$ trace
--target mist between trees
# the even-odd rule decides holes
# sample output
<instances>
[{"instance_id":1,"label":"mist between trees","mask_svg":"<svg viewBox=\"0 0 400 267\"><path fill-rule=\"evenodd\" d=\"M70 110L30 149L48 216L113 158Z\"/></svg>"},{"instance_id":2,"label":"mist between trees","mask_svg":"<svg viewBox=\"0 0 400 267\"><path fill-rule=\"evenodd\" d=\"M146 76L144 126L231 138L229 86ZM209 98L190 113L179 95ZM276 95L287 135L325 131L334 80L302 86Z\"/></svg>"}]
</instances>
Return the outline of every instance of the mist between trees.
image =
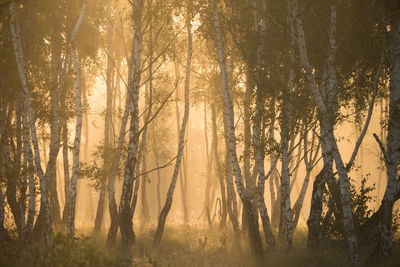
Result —
<instances>
[{"instance_id":1,"label":"mist between trees","mask_svg":"<svg viewBox=\"0 0 400 267\"><path fill-rule=\"evenodd\" d=\"M346 263L352 266L397 263L391 255L399 250L397 231L399 224L397 201L400 197L399 163L400 157L400 2L393 0L368 2L360 0L346 1L198 0L150 0L106 1L102 0L38 1L0 0L0 246L38 244L43 254L50 253L61 243L67 257L74 257L72 247L97 251L94 244L107 244L104 250L125 251L103 259L101 264L170 264L163 242L170 243L175 237L178 247L190 243L189 261L200 266L253 264L261 266L273 264L308 266L337 263L332 255L346 255ZM238 253L244 261L233 263L229 257ZM94 243L85 239L72 239L81 234L92 236ZM296 256L304 252L310 257L298 263ZM5 248L4 260L17 260ZM98 264L88 253L85 265ZM320 259L321 248L333 258ZM186 265L181 257L171 264Z\"/></svg>"}]
</instances>

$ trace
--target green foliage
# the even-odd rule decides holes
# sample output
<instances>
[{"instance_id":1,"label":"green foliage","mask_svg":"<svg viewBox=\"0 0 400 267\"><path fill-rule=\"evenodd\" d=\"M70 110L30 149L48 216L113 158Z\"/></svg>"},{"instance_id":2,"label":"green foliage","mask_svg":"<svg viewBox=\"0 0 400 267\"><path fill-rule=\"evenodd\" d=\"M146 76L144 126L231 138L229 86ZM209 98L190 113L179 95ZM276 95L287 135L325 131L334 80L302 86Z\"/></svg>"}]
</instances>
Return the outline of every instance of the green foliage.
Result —
<instances>
[{"instance_id":1,"label":"green foliage","mask_svg":"<svg viewBox=\"0 0 400 267\"><path fill-rule=\"evenodd\" d=\"M359 193L353 184L351 184L350 188L351 200L352 198L353 216L354 220L356 223L356 225L362 225L367 222L368 218L370 218L374 211L369 207L375 201L375 197L372 196L375 190L375 183L371 186L366 186L367 178L363 178L361 182ZM367 173L367 177L370 175Z\"/></svg>"},{"instance_id":2,"label":"green foliage","mask_svg":"<svg viewBox=\"0 0 400 267\"><path fill-rule=\"evenodd\" d=\"M87 163L85 162L80 162L80 166L79 175L80 178L86 177L91 180L92 186L96 189L100 189L107 180L110 174L115 155L117 155L116 148L110 147L106 147L103 145L97 145L95 151L91 155L92 162ZM121 156L120 163L117 171L116 178L120 177L121 173L119 172L124 169L122 164L125 162L126 152L125 154L123 149Z\"/></svg>"},{"instance_id":3,"label":"green foliage","mask_svg":"<svg viewBox=\"0 0 400 267\"><path fill-rule=\"evenodd\" d=\"M343 215L340 200L340 189L334 182L331 186L331 195L325 194L323 199L323 203L326 208L324 219L322 221L323 237L334 240L343 240L345 236L343 221ZM354 185L354 180L350 184L350 194L354 225L357 232L360 230L362 225L370 218L374 211L370 207L374 201L374 197L371 196L375 189L375 185L369 186L366 184L367 178L362 178L359 191ZM328 210L334 211L331 214Z\"/></svg>"},{"instance_id":4,"label":"green foliage","mask_svg":"<svg viewBox=\"0 0 400 267\"><path fill-rule=\"evenodd\" d=\"M367 181L369 174L363 177L358 191L354 184L354 180L350 180L350 193L352 210L354 226L360 242L371 242L375 236L375 231L376 223L371 223L371 220L374 220L373 216L376 211L372 208L372 204L376 201L375 192L375 183L371 186L367 185ZM322 229L323 233L322 236L330 240L338 240L343 241L345 237L345 233L343 221L343 215L340 200L340 190L338 186L334 184L331 194L324 194L323 203L326 210L322 223ZM399 228L400 224L400 214L398 210L393 212L393 220L392 227L393 235L395 235ZM330 209L334 212L330 214L328 211Z\"/></svg>"}]
</instances>

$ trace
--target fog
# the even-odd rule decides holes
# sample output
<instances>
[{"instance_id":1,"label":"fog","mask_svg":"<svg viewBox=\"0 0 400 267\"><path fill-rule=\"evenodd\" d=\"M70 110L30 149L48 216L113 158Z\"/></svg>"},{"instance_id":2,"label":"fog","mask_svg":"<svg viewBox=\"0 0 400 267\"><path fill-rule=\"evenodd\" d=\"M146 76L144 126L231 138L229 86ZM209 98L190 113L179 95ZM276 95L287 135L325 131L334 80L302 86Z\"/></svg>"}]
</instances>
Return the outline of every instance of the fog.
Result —
<instances>
[{"instance_id":1,"label":"fog","mask_svg":"<svg viewBox=\"0 0 400 267\"><path fill-rule=\"evenodd\" d=\"M94 0L0 1L0 265L27 266L27 262L36 262L41 266L129 266L134 265L171 266L266 266L307 266L342 265L359 266L366 262L396 264L392 251L398 251L400 180L398 173L400 158L399 134L400 67L400 7L396 0L367 4L362 1L290 1L142 0L114 1ZM7 251L23 251L19 258ZM48 255L54 255L54 261L44 262Z\"/></svg>"}]
</instances>

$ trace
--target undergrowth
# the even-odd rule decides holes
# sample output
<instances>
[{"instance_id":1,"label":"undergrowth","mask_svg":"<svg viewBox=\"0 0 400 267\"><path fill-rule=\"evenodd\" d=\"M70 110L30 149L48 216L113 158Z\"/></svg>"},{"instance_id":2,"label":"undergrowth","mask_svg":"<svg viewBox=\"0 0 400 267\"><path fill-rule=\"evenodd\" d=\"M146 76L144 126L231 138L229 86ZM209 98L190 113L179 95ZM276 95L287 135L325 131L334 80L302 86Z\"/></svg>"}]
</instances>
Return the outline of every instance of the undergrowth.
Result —
<instances>
[{"instance_id":1,"label":"undergrowth","mask_svg":"<svg viewBox=\"0 0 400 267\"><path fill-rule=\"evenodd\" d=\"M152 239L154 235L154 229L145 229L138 232L135 246L130 248L123 247L119 241L111 249L105 245L105 236L85 236L73 237L58 233L53 238L52 246L47 248L41 243L32 243L28 244L15 241L0 244L0 266L53 266L57 267L72 266L93 266L97 267L108 266L231 266L254 266L254 262L244 233L239 239L232 230L208 229L199 227L175 226L166 228L164 234L160 248L155 251L152 247ZM307 231L300 229L294 234L294 250L287 252L283 247L279 247L277 251L265 251L265 266L279 267L294 266L304 267L331 266L346 266L347 262L345 248L332 247L327 243L322 242L320 248L316 251L310 251L306 249ZM381 266L398 266L400 246L395 241L392 259ZM365 261L370 251L362 250L361 259Z\"/></svg>"}]
</instances>

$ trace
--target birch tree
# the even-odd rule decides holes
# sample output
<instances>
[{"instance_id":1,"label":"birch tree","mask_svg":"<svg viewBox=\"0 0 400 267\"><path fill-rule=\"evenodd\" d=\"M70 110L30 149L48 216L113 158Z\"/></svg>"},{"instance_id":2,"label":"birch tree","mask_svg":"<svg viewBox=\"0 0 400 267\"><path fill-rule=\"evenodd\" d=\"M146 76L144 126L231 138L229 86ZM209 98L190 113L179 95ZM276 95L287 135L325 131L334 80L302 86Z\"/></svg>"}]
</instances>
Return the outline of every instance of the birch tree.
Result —
<instances>
[{"instance_id":1,"label":"birch tree","mask_svg":"<svg viewBox=\"0 0 400 267\"><path fill-rule=\"evenodd\" d=\"M75 227L75 213L76 201L77 187L79 168L80 142L81 144L82 118L82 111L81 88L81 83L80 68L78 64L78 59L76 54L75 45L75 40L82 23L87 5L87 0L84 0L78 19L73 29L71 39L71 49L70 47L72 64L74 70L75 80L75 97L76 117L75 136L73 152L73 161L71 181L71 186L69 198L69 207L67 229L68 234L74 235Z\"/></svg>"},{"instance_id":2,"label":"birch tree","mask_svg":"<svg viewBox=\"0 0 400 267\"><path fill-rule=\"evenodd\" d=\"M306 169L306 173L301 187L300 192L293 206L293 229L295 229L298 223L300 216L300 214L303 204L306 193L310 179L312 169L313 169L318 162L318 158L320 147L320 141L316 139L316 135L314 130L312 133L312 138L310 143L308 139L309 127L309 122L305 121L303 142L304 148L304 154L303 158L305 167Z\"/></svg>"},{"instance_id":3,"label":"birch tree","mask_svg":"<svg viewBox=\"0 0 400 267\"><path fill-rule=\"evenodd\" d=\"M336 64L337 51L338 47L337 38L337 4L333 3L330 7L330 13L328 43L328 51L322 76L323 78L319 87L309 61L304 31L302 22L298 15L299 13L296 0L293 4L293 11L295 17L300 60L305 72L305 75L311 89L314 100L318 108L318 114L321 136L321 144L324 167L316 177L313 188L310 216L307 223L309 227L309 242L308 244L311 248L317 244L319 232L319 221L321 217L322 207L320 203L322 195L322 187L326 181L331 184L333 175L332 166L334 160L339 178L340 198L342 206L343 220L349 255L351 265L359 265L358 244L355 234L350 200L348 171L352 165L369 124L369 120L366 121L363 132L358 139L351 158L347 166L344 165L334 134L335 116L335 111L338 105L338 84ZM369 114L371 114L374 101L374 96L371 102Z\"/></svg>"},{"instance_id":4,"label":"birch tree","mask_svg":"<svg viewBox=\"0 0 400 267\"><path fill-rule=\"evenodd\" d=\"M249 237L252 250L259 262L263 262L263 252L261 240L258 227L258 219L257 212L251 201L250 197L243 184L241 170L238 162L236 148L233 106L231 97L229 93L228 86L227 73L226 58L224 52L224 46L220 21L216 3L214 0L210 0L215 34L215 44L218 56L220 71L221 69L222 82L222 86L224 101L225 116L227 124L227 129L229 137L229 150L231 163L234 171L236 188L243 204L244 210L248 218L249 226Z\"/></svg>"},{"instance_id":5,"label":"birch tree","mask_svg":"<svg viewBox=\"0 0 400 267\"><path fill-rule=\"evenodd\" d=\"M400 8L399 4L393 2L391 7L393 8L390 20L390 46L391 50L390 57L390 74L389 105L389 111L388 126L386 142L386 148L382 143L376 134L374 134L375 139L377 140L385 159L387 176L388 177L387 184L383 198L379 210L377 230L378 235L376 245L373 256L373 261L381 261L387 259L392 253L393 232L392 228L393 212L394 203L400 198L400 180L398 175L398 171L400 158L400 142L399 138L400 134L400 56Z\"/></svg>"},{"instance_id":6,"label":"birch tree","mask_svg":"<svg viewBox=\"0 0 400 267\"><path fill-rule=\"evenodd\" d=\"M129 108L130 118L128 155L125 168L121 198L119 206L119 225L123 244L130 245L135 242L135 235L133 230L131 208L131 202L134 178L134 171L136 167L137 159L137 153L139 142L138 129L139 131L139 122L138 118L139 114L138 105L141 74L142 38L142 14L144 3L140 0L135 0L132 5L133 11L133 23L134 37L131 58L132 56L132 66L131 64L133 78L130 85L129 83L127 97L130 102Z\"/></svg>"},{"instance_id":7,"label":"birch tree","mask_svg":"<svg viewBox=\"0 0 400 267\"><path fill-rule=\"evenodd\" d=\"M20 79L22 86L24 98L24 109L30 121L23 127L29 127L31 132L31 140L34 148L35 168L40 180L41 196L41 206L43 206L45 226L45 238L47 246L51 245L51 235L52 229L50 208L49 204L47 182L41 164L39 145L37 135L37 131L31 101L30 90L26 76L26 65L24 55L22 41L21 28L19 20L18 8L15 2L11 2L9 5L9 11L11 16L10 25L13 47L18 69Z\"/></svg>"},{"instance_id":8,"label":"birch tree","mask_svg":"<svg viewBox=\"0 0 400 267\"><path fill-rule=\"evenodd\" d=\"M174 191L179 172L185 143L185 139L186 129L189 117L189 101L191 69L192 51L192 30L191 26L192 8L192 4L191 0L189 0L187 10L186 16L187 40L187 57L185 79L185 104L184 115L182 121L181 127L179 132L178 153L176 160L173 174L171 182L167 192L166 200L165 201L164 206L159 215L157 228L154 236L153 243L153 247L158 247L160 244L164 229L166 220L172 204L173 196Z\"/></svg>"},{"instance_id":9,"label":"birch tree","mask_svg":"<svg viewBox=\"0 0 400 267\"><path fill-rule=\"evenodd\" d=\"M211 88L213 98L210 105L211 107L212 132L212 143L216 168L216 170L220 187L221 199L222 204L221 219L219 227L221 228L225 227L228 213L227 209L227 201L225 181L224 182L223 175L222 166L218 150L218 141L217 126L216 103L215 105L216 97L216 91L215 93L216 88Z\"/></svg>"}]
</instances>

